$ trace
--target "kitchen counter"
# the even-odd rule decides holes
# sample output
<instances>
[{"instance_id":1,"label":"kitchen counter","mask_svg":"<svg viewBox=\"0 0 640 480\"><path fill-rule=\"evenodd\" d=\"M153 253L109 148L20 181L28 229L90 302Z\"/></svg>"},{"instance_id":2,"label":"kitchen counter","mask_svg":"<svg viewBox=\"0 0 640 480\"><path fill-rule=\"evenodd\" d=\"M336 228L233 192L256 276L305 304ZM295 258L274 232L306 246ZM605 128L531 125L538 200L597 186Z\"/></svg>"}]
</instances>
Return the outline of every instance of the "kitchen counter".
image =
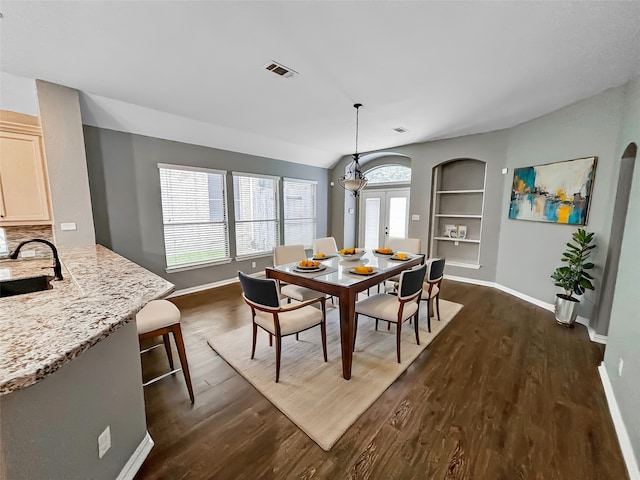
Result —
<instances>
[{"instance_id":1,"label":"kitchen counter","mask_svg":"<svg viewBox=\"0 0 640 480\"><path fill-rule=\"evenodd\" d=\"M34 384L57 370L134 318L136 313L151 300L164 297L174 289L173 284L122 257L102 246L97 245L88 247L71 247L59 248L59 254L63 267L64 280L51 282L54 289L9 297L0 298L0 396ZM52 273L51 266L53 261L49 259L0 260L0 280L23 278Z\"/></svg>"}]
</instances>

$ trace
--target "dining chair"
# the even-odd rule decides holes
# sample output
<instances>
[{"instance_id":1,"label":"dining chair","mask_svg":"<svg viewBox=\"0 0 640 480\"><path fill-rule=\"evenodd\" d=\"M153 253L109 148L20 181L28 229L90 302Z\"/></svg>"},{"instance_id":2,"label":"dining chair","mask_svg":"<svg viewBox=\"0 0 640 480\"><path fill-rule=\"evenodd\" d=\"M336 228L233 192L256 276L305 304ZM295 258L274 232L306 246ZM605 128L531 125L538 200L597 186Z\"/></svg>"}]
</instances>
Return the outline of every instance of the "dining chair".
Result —
<instances>
[{"instance_id":1,"label":"dining chair","mask_svg":"<svg viewBox=\"0 0 640 480\"><path fill-rule=\"evenodd\" d=\"M282 306L276 282L274 279L261 279L248 276L242 272L238 272L239 279L242 287L244 299L251 309L252 319L253 340L251 354L251 359L254 359L258 326L270 335L270 340L275 337L276 349L276 383L279 383L281 354L281 341L282 337L298 333L316 326L320 324L324 361L327 362L326 336L326 319L325 298L321 297L299 303ZM311 305L315 303L320 303L320 309Z\"/></svg>"},{"instance_id":2,"label":"dining chair","mask_svg":"<svg viewBox=\"0 0 640 480\"><path fill-rule=\"evenodd\" d=\"M428 326L428 330L431 332L430 321L433 311L433 304L435 304L438 319L440 322L439 300L445 265L445 258L430 258L425 263L427 269L423 286L420 301L428 301L428 312L427 316Z\"/></svg>"},{"instance_id":3,"label":"dining chair","mask_svg":"<svg viewBox=\"0 0 640 480\"><path fill-rule=\"evenodd\" d=\"M415 268L403 271L400 275L398 290L398 294L382 293L368 297L361 301L356 302L355 310L354 339L353 349L355 352L355 342L359 315L364 315L376 319L376 331L378 320L397 324L396 342L397 346L397 361L401 364L401 336L402 324L407 320L415 318L414 326L417 345L420 345L418 320L419 314L419 302L427 266L423 264Z\"/></svg>"},{"instance_id":4,"label":"dining chair","mask_svg":"<svg viewBox=\"0 0 640 480\"><path fill-rule=\"evenodd\" d=\"M273 258L274 266L282 265L295 262L298 262L307 258L305 250L303 245L287 245L275 247L273 251ZM316 298L325 297L325 294L302 286L290 284L280 284L280 290L281 294L289 299L293 299L302 302Z\"/></svg>"},{"instance_id":5,"label":"dining chair","mask_svg":"<svg viewBox=\"0 0 640 480\"><path fill-rule=\"evenodd\" d=\"M386 248L389 248L395 252L402 252L416 254L421 254L421 239L417 238L388 237L386 241ZM382 285L386 288L386 282L390 282L397 283L399 280L399 274L385 280Z\"/></svg>"},{"instance_id":6,"label":"dining chair","mask_svg":"<svg viewBox=\"0 0 640 480\"><path fill-rule=\"evenodd\" d=\"M325 237L312 240L312 244L313 254L315 255L319 253L331 254L335 254L338 250L336 242L334 237Z\"/></svg>"}]
</instances>

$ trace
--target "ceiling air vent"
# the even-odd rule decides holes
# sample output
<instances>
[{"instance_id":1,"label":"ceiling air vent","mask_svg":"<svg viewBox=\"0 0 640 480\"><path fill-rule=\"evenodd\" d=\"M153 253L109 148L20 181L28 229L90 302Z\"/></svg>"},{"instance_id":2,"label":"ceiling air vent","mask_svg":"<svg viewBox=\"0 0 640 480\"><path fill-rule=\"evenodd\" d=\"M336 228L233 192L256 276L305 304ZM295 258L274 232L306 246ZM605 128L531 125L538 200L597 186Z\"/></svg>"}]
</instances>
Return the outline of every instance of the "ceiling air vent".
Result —
<instances>
[{"instance_id":1,"label":"ceiling air vent","mask_svg":"<svg viewBox=\"0 0 640 480\"><path fill-rule=\"evenodd\" d=\"M284 78L290 78L299 74L295 71L285 66L274 61L269 62L264 65L266 69Z\"/></svg>"},{"instance_id":2,"label":"ceiling air vent","mask_svg":"<svg viewBox=\"0 0 640 480\"><path fill-rule=\"evenodd\" d=\"M396 132L401 133L405 133L409 131L406 128L402 127L397 127L393 129Z\"/></svg>"}]
</instances>

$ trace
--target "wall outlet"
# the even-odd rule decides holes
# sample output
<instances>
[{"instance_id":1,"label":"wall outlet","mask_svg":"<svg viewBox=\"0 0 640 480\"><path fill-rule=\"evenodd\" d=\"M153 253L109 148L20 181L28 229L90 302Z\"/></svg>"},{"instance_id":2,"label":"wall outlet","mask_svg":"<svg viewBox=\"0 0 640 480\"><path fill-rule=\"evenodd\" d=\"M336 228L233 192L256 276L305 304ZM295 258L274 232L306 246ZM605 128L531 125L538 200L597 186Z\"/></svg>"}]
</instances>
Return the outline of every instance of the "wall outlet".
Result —
<instances>
[{"instance_id":1,"label":"wall outlet","mask_svg":"<svg viewBox=\"0 0 640 480\"><path fill-rule=\"evenodd\" d=\"M623 374L623 372L624 360L621 358L619 359L618 368L618 374L621 378Z\"/></svg>"},{"instance_id":2,"label":"wall outlet","mask_svg":"<svg viewBox=\"0 0 640 480\"><path fill-rule=\"evenodd\" d=\"M77 230L77 226L75 222L70 222L68 223L61 223L60 226L61 230L64 231L73 231Z\"/></svg>"},{"instance_id":3,"label":"wall outlet","mask_svg":"<svg viewBox=\"0 0 640 480\"><path fill-rule=\"evenodd\" d=\"M420 215L418 214L412 214L411 219L413 221L419 221L420 219Z\"/></svg>"},{"instance_id":4,"label":"wall outlet","mask_svg":"<svg viewBox=\"0 0 640 480\"><path fill-rule=\"evenodd\" d=\"M256 263L257 262L253 261L251 263L251 268L256 268Z\"/></svg>"},{"instance_id":5,"label":"wall outlet","mask_svg":"<svg viewBox=\"0 0 640 480\"><path fill-rule=\"evenodd\" d=\"M98 450L99 458L102 458L110 448L111 446L110 426L107 426L104 430L98 437Z\"/></svg>"},{"instance_id":6,"label":"wall outlet","mask_svg":"<svg viewBox=\"0 0 640 480\"><path fill-rule=\"evenodd\" d=\"M21 258L29 258L37 256L35 250L21 250L20 255Z\"/></svg>"}]
</instances>

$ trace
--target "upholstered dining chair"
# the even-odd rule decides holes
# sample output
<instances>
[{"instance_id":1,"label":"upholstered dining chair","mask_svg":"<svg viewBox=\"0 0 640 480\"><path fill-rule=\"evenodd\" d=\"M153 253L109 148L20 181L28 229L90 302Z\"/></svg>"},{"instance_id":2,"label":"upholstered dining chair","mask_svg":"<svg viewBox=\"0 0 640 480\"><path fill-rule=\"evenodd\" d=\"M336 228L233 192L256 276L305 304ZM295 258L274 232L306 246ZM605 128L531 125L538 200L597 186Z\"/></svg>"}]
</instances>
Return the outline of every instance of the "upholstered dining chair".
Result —
<instances>
[{"instance_id":1,"label":"upholstered dining chair","mask_svg":"<svg viewBox=\"0 0 640 480\"><path fill-rule=\"evenodd\" d=\"M402 252L416 254L421 254L421 239L417 238L388 237L386 241L386 248L390 248L395 252ZM399 280L399 274L385 280L385 282L390 282L397 283ZM383 287L387 284L383 282Z\"/></svg>"},{"instance_id":2,"label":"upholstered dining chair","mask_svg":"<svg viewBox=\"0 0 640 480\"><path fill-rule=\"evenodd\" d=\"M313 254L315 255L318 253L333 254L338 251L337 245L334 237L325 237L312 240L312 244Z\"/></svg>"},{"instance_id":3,"label":"upholstered dining chair","mask_svg":"<svg viewBox=\"0 0 640 480\"><path fill-rule=\"evenodd\" d=\"M414 327L415 329L416 343L420 345L419 334L419 303L426 271L426 264L412 269L403 271L400 275L397 295L386 293L376 294L356 303L355 310L354 339L353 349L355 350L355 342L359 315L364 315L376 319L376 331L379 319L387 322L397 324L397 362L401 363L401 335L402 325L405 321L415 317Z\"/></svg>"},{"instance_id":4,"label":"upholstered dining chair","mask_svg":"<svg viewBox=\"0 0 640 480\"><path fill-rule=\"evenodd\" d=\"M433 313L433 306L434 302L438 320L440 321L439 300L445 265L445 258L430 258L425 263L427 269L421 295L421 301L428 301L428 312L427 316L428 326L428 330L431 331L430 323L430 319Z\"/></svg>"},{"instance_id":5,"label":"upholstered dining chair","mask_svg":"<svg viewBox=\"0 0 640 480\"><path fill-rule=\"evenodd\" d=\"M306 259L306 253L303 245L287 245L275 247L273 253L273 261L275 266L301 261ZM280 291L283 296L302 302L313 299L326 296L322 293L299 285L287 284L280 284Z\"/></svg>"},{"instance_id":6,"label":"upholstered dining chair","mask_svg":"<svg viewBox=\"0 0 640 480\"><path fill-rule=\"evenodd\" d=\"M275 279L264 279L254 278L238 271L240 283L242 287L244 299L251 309L252 317L253 340L251 354L251 359L254 359L258 326L270 335L270 340L275 337L276 349L276 383L279 383L281 354L281 339L285 336L298 333L320 324L324 361L327 362L326 338L326 313L324 297L316 298L305 302L281 306L277 285ZM320 309L313 307L312 303L320 303Z\"/></svg>"}]
</instances>

